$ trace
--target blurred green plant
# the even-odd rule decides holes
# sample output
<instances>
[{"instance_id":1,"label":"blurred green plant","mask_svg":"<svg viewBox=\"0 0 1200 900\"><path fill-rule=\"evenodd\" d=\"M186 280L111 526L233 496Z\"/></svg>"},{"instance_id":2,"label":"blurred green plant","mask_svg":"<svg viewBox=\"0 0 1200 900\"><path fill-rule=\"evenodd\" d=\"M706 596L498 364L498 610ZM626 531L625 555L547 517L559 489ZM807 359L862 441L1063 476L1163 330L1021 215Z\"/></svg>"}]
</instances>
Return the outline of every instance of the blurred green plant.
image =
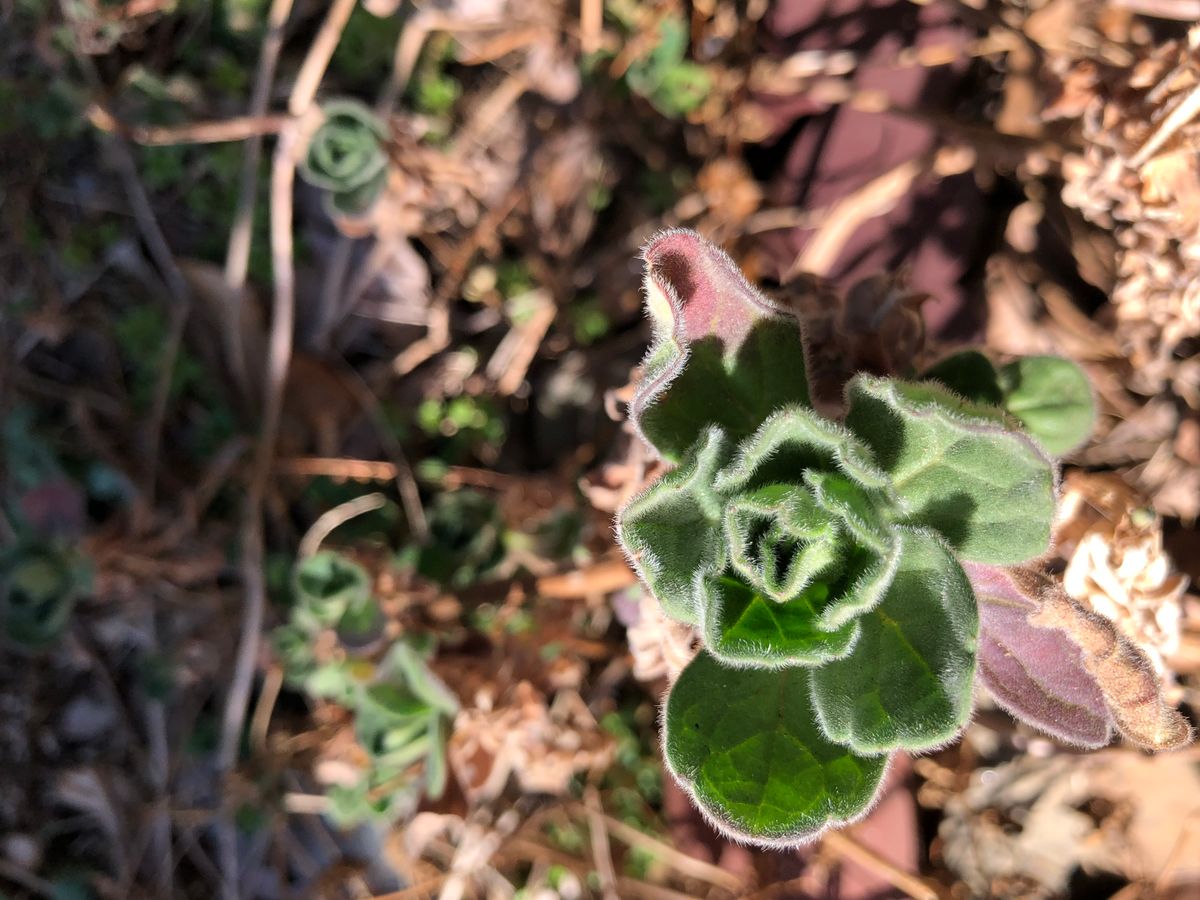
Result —
<instances>
[{"instance_id":1,"label":"blurred green plant","mask_svg":"<svg viewBox=\"0 0 1200 900\"><path fill-rule=\"evenodd\" d=\"M365 212L376 200L386 184L388 161L384 146L387 136L387 127L365 104L353 99L332 100L321 106L326 119L311 138L300 172L310 184L327 191L332 214L356 215Z\"/></svg>"},{"instance_id":2,"label":"blurred green plant","mask_svg":"<svg viewBox=\"0 0 1200 900\"><path fill-rule=\"evenodd\" d=\"M35 650L45 648L57 640L68 624L78 597L88 589L90 582L90 569L81 556L56 542L22 539L4 551L0 558L0 618L3 622L3 633L7 639Z\"/></svg>"},{"instance_id":3,"label":"blurred green plant","mask_svg":"<svg viewBox=\"0 0 1200 900\"><path fill-rule=\"evenodd\" d=\"M451 127L450 117L462 92L462 87L459 81L449 73L448 68L456 59L456 42L449 34L435 34L429 39L418 63L408 90L409 99L415 109L428 117L426 139L436 143L444 140L449 136Z\"/></svg>"},{"instance_id":4,"label":"blurred green plant","mask_svg":"<svg viewBox=\"0 0 1200 900\"><path fill-rule=\"evenodd\" d=\"M429 398L422 401L416 410L416 421L419 428L429 436L441 438L438 456L449 464L459 463L472 454L486 461L495 455L506 438L507 430L504 419L494 402L486 398L460 395L448 398Z\"/></svg>"},{"instance_id":5,"label":"blurred green plant","mask_svg":"<svg viewBox=\"0 0 1200 900\"><path fill-rule=\"evenodd\" d=\"M274 630L273 642L288 683L312 698L339 703L355 715L355 735L370 761L354 783L333 785L328 790L331 818L344 827L370 820L388 822L413 810L422 795L437 799L446 786L445 745L448 721L458 712L457 698L428 670L427 661L432 649L401 641L390 646L377 663L379 644L384 635L384 616L370 588L370 576L360 564L336 552L322 551L296 564L292 580L294 601L288 621ZM316 646L329 644L331 636L338 649L326 658L318 658Z\"/></svg>"},{"instance_id":6,"label":"blurred green plant","mask_svg":"<svg viewBox=\"0 0 1200 900\"><path fill-rule=\"evenodd\" d=\"M498 507L492 499L471 489L438 494L429 511L430 542L422 547L408 547L400 553L400 563L411 566L423 577L453 588L469 587L486 577L505 558L507 533Z\"/></svg>"},{"instance_id":7,"label":"blurred green plant","mask_svg":"<svg viewBox=\"0 0 1200 900\"><path fill-rule=\"evenodd\" d=\"M377 86L380 76L391 68L396 45L406 20L404 13L380 17L374 15L359 3L352 12L340 37L331 62L331 73L338 75L338 83L369 91Z\"/></svg>"},{"instance_id":8,"label":"blurred green plant","mask_svg":"<svg viewBox=\"0 0 1200 900\"><path fill-rule=\"evenodd\" d=\"M604 338L611 331L612 323L598 298L591 296L576 301L569 309L575 341L582 346L588 346Z\"/></svg>"},{"instance_id":9,"label":"blurred green plant","mask_svg":"<svg viewBox=\"0 0 1200 900\"><path fill-rule=\"evenodd\" d=\"M690 37L688 25L683 16L667 16L658 25L658 41L650 51L634 60L625 72L624 79L631 91L645 99L661 113L670 118L680 118L700 105L711 90L711 79L704 67L686 59Z\"/></svg>"}]
</instances>

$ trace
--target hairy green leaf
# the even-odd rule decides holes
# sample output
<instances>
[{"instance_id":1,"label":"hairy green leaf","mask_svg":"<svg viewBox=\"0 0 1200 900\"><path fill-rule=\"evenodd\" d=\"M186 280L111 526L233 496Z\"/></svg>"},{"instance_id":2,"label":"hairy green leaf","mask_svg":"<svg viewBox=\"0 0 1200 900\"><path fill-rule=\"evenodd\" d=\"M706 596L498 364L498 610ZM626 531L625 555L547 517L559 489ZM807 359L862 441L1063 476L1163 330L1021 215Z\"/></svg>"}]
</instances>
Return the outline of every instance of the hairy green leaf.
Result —
<instances>
[{"instance_id":1,"label":"hairy green leaf","mask_svg":"<svg viewBox=\"0 0 1200 900\"><path fill-rule=\"evenodd\" d=\"M812 697L823 731L830 739L865 754L898 748L920 750L938 746L956 735L969 719L979 616L970 582L949 548L935 534L906 527L899 530L901 544L898 569L880 604L859 618L862 632L850 655L827 663L812 671Z\"/></svg>"},{"instance_id":2,"label":"hairy green leaf","mask_svg":"<svg viewBox=\"0 0 1200 900\"><path fill-rule=\"evenodd\" d=\"M624 507L617 517L617 536L639 575L670 617L684 623L697 624L699 619L694 595L699 575L723 568L724 553L720 531L722 498L712 487L716 472L728 456L727 442L721 432L715 428L708 431L690 458L678 468L668 472Z\"/></svg>"},{"instance_id":3,"label":"hairy green leaf","mask_svg":"<svg viewBox=\"0 0 1200 900\"><path fill-rule=\"evenodd\" d=\"M330 100L321 107L325 120L312 137L300 167L301 176L310 183L328 191L333 209L337 212L357 214L367 211L386 185L388 159L383 144L387 136L387 127L365 104L353 99Z\"/></svg>"},{"instance_id":4,"label":"hairy green leaf","mask_svg":"<svg viewBox=\"0 0 1200 900\"><path fill-rule=\"evenodd\" d=\"M819 508L808 493L785 483L765 486L732 499L725 508L724 535L730 562L739 575L777 601L786 600L800 592L815 578L839 563L840 549L837 530L826 513Z\"/></svg>"},{"instance_id":5,"label":"hairy green leaf","mask_svg":"<svg viewBox=\"0 0 1200 900\"><path fill-rule=\"evenodd\" d=\"M716 484L719 491L732 492L772 483L798 483L806 470L831 469L841 471L863 486L886 492L890 486L889 476L876 463L868 447L846 429L805 407L790 406L778 410L758 428L752 436L740 444L735 460L718 474Z\"/></svg>"},{"instance_id":6,"label":"hairy green leaf","mask_svg":"<svg viewBox=\"0 0 1200 900\"><path fill-rule=\"evenodd\" d=\"M333 627L350 609L359 610L372 604L370 578L365 569L352 559L332 551L320 551L298 562L293 573L293 587L297 602L296 619L309 627Z\"/></svg>"},{"instance_id":7,"label":"hairy green leaf","mask_svg":"<svg viewBox=\"0 0 1200 900\"><path fill-rule=\"evenodd\" d=\"M950 355L934 365L920 375L920 380L936 381L960 396L975 403L998 406L1003 404L1004 396L1000 383L1000 376L991 361L982 353L971 349Z\"/></svg>"},{"instance_id":8,"label":"hairy green leaf","mask_svg":"<svg viewBox=\"0 0 1200 900\"><path fill-rule=\"evenodd\" d=\"M705 579L704 635L706 645L715 656L730 665L769 668L800 665L814 665L845 656L857 640L859 629L857 621L849 621L835 629L822 629L820 611L830 592L829 586L818 581L784 602L778 602L733 577L722 576Z\"/></svg>"},{"instance_id":9,"label":"hairy green leaf","mask_svg":"<svg viewBox=\"0 0 1200 900\"><path fill-rule=\"evenodd\" d=\"M1024 357L1002 368L1000 376L1004 392L1003 405L1051 454L1061 455L1071 451L1087 440L1091 432L1095 416L1095 406L1090 385L1084 371L1068 360L1051 356Z\"/></svg>"},{"instance_id":10,"label":"hairy green leaf","mask_svg":"<svg viewBox=\"0 0 1200 900\"><path fill-rule=\"evenodd\" d=\"M668 461L678 462L706 428L717 424L735 441L751 433L776 409L787 404L808 404L803 341L798 321L752 288L726 254L694 232L674 229L660 234L646 247L646 302L656 336L644 364L642 380L631 406L631 417L647 441Z\"/></svg>"},{"instance_id":11,"label":"hairy green leaf","mask_svg":"<svg viewBox=\"0 0 1200 900\"><path fill-rule=\"evenodd\" d=\"M674 685L667 700L664 746L667 763L707 816L725 832L738 838L788 847L812 839L824 830L862 816L873 802L887 766L887 755L863 756L828 740L817 725L809 699L809 670L799 667L771 670L730 668L703 652L690 663Z\"/></svg>"},{"instance_id":12,"label":"hairy green leaf","mask_svg":"<svg viewBox=\"0 0 1200 900\"><path fill-rule=\"evenodd\" d=\"M910 384L860 375L850 383L847 425L870 446L879 465L891 475L894 488L909 510L904 521L937 529L965 559L996 564L1012 564L1035 557L1048 549L1054 507L1055 465L1026 435L1007 429L1002 411L967 403L930 384Z\"/></svg>"}]
</instances>

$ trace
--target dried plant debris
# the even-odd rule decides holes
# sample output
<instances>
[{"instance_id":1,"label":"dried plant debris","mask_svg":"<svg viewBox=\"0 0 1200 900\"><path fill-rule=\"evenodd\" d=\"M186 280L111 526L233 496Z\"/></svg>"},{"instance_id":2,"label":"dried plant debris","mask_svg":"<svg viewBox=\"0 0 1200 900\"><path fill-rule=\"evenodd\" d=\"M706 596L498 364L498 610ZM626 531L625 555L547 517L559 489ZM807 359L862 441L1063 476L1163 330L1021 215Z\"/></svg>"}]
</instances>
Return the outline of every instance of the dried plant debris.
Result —
<instances>
[{"instance_id":1,"label":"dried plant debris","mask_svg":"<svg viewBox=\"0 0 1200 900\"><path fill-rule=\"evenodd\" d=\"M694 628L667 617L654 596L637 585L614 599L622 624L626 625L629 648L633 663L632 673L637 680L647 683L655 683L665 678L669 682L673 682L699 650L699 637Z\"/></svg>"},{"instance_id":2,"label":"dried plant debris","mask_svg":"<svg viewBox=\"0 0 1200 900\"><path fill-rule=\"evenodd\" d=\"M455 720L447 749L450 767L469 802L496 800L513 779L523 793L566 796L576 774L603 771L612 763L614 748L577 692L570 690L559 691L551 702L529 682L521 681L497 698L490 689L479 692L472 706L463 709Z\"/></svg>"},{"instance_id":3,"label":"dried plant debris","mask_svg":"<svg viewBox=\"0 0 1200 900\"><path fill-rule=\"evenodd\" d=\"M1161 519L1115 474L1072 471L1065 477L1056 533L1056 552L1067 562L1062 582L1067 593L1088 608L1115 623L1122 633L1144 652L1168 688L1174 680L1165 660L1179 650L1183 616L1183 598L1189 582L1164 550Z\"/></svg>"},{"instance_id":4,"label":"dried plant debris","mask_svg":"<svg viewBox=\"0 0 1200 900\"><path fill-rule=\"evenodd\" d=\"M1064 201L1115 235L1120 246L1117 281L1111 297L1120 327L1118 334L1132 363L1129 386L1141 393L1153 396L1172 380L1174 362L1186 340L1200 336L1200 31L1199 27L1180 40L1167 42L1139 55L1132 66L1108 66L1087 59L1068 72L1059 111L1080 115L1084 152L1069 155L1063 160Z\"/></svg>"},{"instance_id":5,"label":"dried plant debris","mask_svg":"<svg viewBox=\"0 0 1200 900\"><path fill-rule=\"evenodd\" d=\"M1195 763L1182 753L1151 759L1129 751L1113 750L1089 756L1025 756L1002 765L975 770L965 791L950 798L939 831L940 856L974 896L1046 898L1078 895L1071 886L1105 874L1142 885L1147 892L1136 896L1191 896L1200 886L1196 831L1189 825L1195 814L1195 792L1200 789Z\"/></svg>"}]
</instances>

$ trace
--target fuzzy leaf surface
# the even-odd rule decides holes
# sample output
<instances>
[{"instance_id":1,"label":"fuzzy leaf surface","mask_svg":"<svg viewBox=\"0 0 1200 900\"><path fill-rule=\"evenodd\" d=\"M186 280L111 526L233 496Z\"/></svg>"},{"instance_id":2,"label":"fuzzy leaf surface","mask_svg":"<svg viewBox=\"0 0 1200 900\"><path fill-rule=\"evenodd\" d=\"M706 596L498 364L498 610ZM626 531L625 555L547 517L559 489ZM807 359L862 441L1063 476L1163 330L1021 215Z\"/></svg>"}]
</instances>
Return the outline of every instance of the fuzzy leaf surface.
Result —
<instances>
[{"instance_id":1,"label":"fuzzy leaf surface","mask_svg":"<svg viewBox=\"0 0 1200 900\"><path fill-rule=\"evenodd\" d=\"M644 437L667 461L678 462L707 426L720 425L734 441L752 433L775 409L790 404L809 404L803 341L799 322L751 287L735 264L723 251L691 230L671 230L658 235L643 251L647 270L645 282L646 307L654 325L654 341L644 364L643 379L631 405L631 416Z\"/></svg>"},{"instance_id":2,"label":"fuzzy leaf surface","mask_svg":"<svg viewBox=\"0 0 1200 900\"><path fill-rule=\"evenodd\" d=\"M770 668L799 665L815 665L847 655L858 637L859 627L857 621L850 621L835 629L822 629L820 610L829 592L827 585L818 583L784 602L777 602L733 577L725 576L705 580L706 599L704 621L705 646L719 659L731 665Z\"/></svg>"},{"instance_id":3,"label":"fuzzy leaf surface","mask_svg":"<svg viewBox=\"0 0 1200 900\"><path fill-rule=\"evenodd\" d=\"M1090 384L1084 372L1070 360L1051 356L1034 356L1020 359L1000 369L1000 377L1004 392L1004 407L1054 456L1065 454L1082 444L1091 434L1095 416L1095 405Z\"/></svg>"},{"instance_id":4,"label":"fuzzy leaf surface","mask_svg":"<svg viewBox=\"0 0 1200 900\"><path fill-rule=\"evenodd\" d=\"M703 651L691 662L674 685L667 700L664 746L669 768L710 819L729 835L784 847L810 840L826 829L861 816L872 805L887 766L887 755L863 756L826 739L818 725L809 701L808 669L797 667L775 670L730 668Z\"/></svg>"},{"instance_id":5,"label":"fuzzy leaf surface","mask_svg":"<svg viewBox=\"0 0 1200 900\"><path fill-rule=\"evenodd\" d=\"M1039 607L1029 618L1033 625L1062 630L1082 651L1083 664L1103 692L1114 724L1126 739L1144 749L1157 751L1178 748L1191 742L1193 735L1188 719L1167 703L1162 691L1162 682L1143 650L1125 637L1112 621L1082 606L1056 584L1046 582L1039 597Z\"/></svg>"},{"instance_id":6,"label":"fuzzy leaf surface","mask_svg":"<svg viewBox=\"0 0 1200 900\"><path fill-rule=\"evenodd\" d=\"M617 518L618 540L625 549L642 579L670 617L686 624L698 624L699 617L694 596L698 577L706 571L718 571L723 568L724 550L721 537L722 498L712 488L716 473L727 457L727 443L719 430L711 429L684 464L666 474L626 505Z\"/></svg>"},{"instance_id":7,"label":"fuzzy leaf surface","mask_svg":"<svg viewBox=\"0 0 1200 900\"><path fill-rule=\"evenodd\" d=\"M979 618L971 585L952 552L937 535L923 530L901 528L898 570L878 606L858 618L862 633L850 654L842 659L825 663L812 672L813 702L824 732L831 739L864 754L899 748L919 750L938 746L958 733L969 718Z\"/></svg>"},{"instance_id":8,"label":"fuzzy leaf surface","mask_svg":"<svg viewBox=\"0 0 1200 900\"><path fill-rule=\"evenodd\" d=\"M996 567L967 562L965 567L976 593L980 617L978 680L1004 709L1017 718L1069 744L1094 750L1107 744L1111 738L1112 723L1102 688L1085 667L1082 650L1063 631L1035 625L1028 618L1040 606L1014 574Z\"/></svg>"},{"instance_id":9,"label":"fuzzy leaf surface","mask_svg":"<svg viewBox=\"0 0 1200 900\"><path fill-rule=\"evenodd\" d=\"M953 354L941 360L920 375L920 381L931 380L939 383L967 400L984 405L1002 405L1004 400L999 374L989 359L978 351L968 350Z\"/></svg>"},{"instance_id":10,"label":"fuzzy leaf surface","mask_svg":"<svg viewBox=\"0 0 1200 900\"><path fill-rule=\"evenodd\" d=\"M1037 445L1026 436L1007 427L1001 411L966 403L933 385L905 383L859 375L850 384L847 423L851 430L870 446L879 465L891 474L893 487L910 509L905 521L938 530L965 559L996 564L1018 563L1043 553L1048 548L1054 507L1054 466Z\"/></svg>"}]
</instances>

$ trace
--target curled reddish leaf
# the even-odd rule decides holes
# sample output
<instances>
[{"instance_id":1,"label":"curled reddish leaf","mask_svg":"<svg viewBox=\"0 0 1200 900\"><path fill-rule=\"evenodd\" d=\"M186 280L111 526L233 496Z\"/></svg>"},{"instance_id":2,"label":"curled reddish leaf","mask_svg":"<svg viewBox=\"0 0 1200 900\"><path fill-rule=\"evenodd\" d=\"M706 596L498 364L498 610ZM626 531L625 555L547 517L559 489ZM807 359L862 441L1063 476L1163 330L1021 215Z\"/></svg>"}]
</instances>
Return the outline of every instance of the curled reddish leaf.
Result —
<instances>
[{"instance_id":1,"label":"curled reddish leaf","mask_svg":"<svg viewBox=\"0 0 1200 900\"><path fill-rule=\"evenodd\" d=\"M1066 728L1064 701L1096 713L1094 690L1099 692L1112 724L1129 742L1148 750L1171 750L1189 743L1193 733L1185 718L1163 700L1160 681L1144 652L1121 634L1113 622L1085 608L1042 572L1026 568L1003 569L969 564L967 568L979 600L983 632L980 651L980 669L986 685L1007 710L1054 735L1073 740L1059 733ZM1018 660L1029 679L1025 683L1010 664ZM1074 742L1089 746L1096 745L1075 738ZM1081 717L1077 712L1070 721L1077 723ZM1081 679L1079 665L1089 678ZM1046 634L1062 636L1047 641ZM1015 614L1023 606L1024 616Z\"/></svg>"},{"instance_id":2,"label":"curled reddish leaf","mask_svg":"<svg viewBox=\"0 0 1200 900\"><path fill-rule=\"evenodd\" d=\"M977 672L980 681L1000 706L1017 718L1069 744L1092 749L1106 745L1111 737L1112 723L1103 691L1084 665L1082 650L1061 631L1032 624L1028 618L1039 606L1023 592L1007 569L976 563L963 564L972 582L978 602L980 623Z\"/></svg>"},{"instance_id":3,"label":"curled reddish leaf","mask_svg":"<svg viewBox=\"0 0 1200 900\"><path fill-rule=\"evenodd\" d=\"M735 440L752 434L771 412L791 404L809 405L804 359L804 347L799 321L753 288L726 253L694 231L677 229L661 232L644 248L646 306L654 327L654 340L643 366L643 377L631 406L631 417L645 438L666 460L678 463L698 436L714 424Z\"/></svg>"}]
</instances>

